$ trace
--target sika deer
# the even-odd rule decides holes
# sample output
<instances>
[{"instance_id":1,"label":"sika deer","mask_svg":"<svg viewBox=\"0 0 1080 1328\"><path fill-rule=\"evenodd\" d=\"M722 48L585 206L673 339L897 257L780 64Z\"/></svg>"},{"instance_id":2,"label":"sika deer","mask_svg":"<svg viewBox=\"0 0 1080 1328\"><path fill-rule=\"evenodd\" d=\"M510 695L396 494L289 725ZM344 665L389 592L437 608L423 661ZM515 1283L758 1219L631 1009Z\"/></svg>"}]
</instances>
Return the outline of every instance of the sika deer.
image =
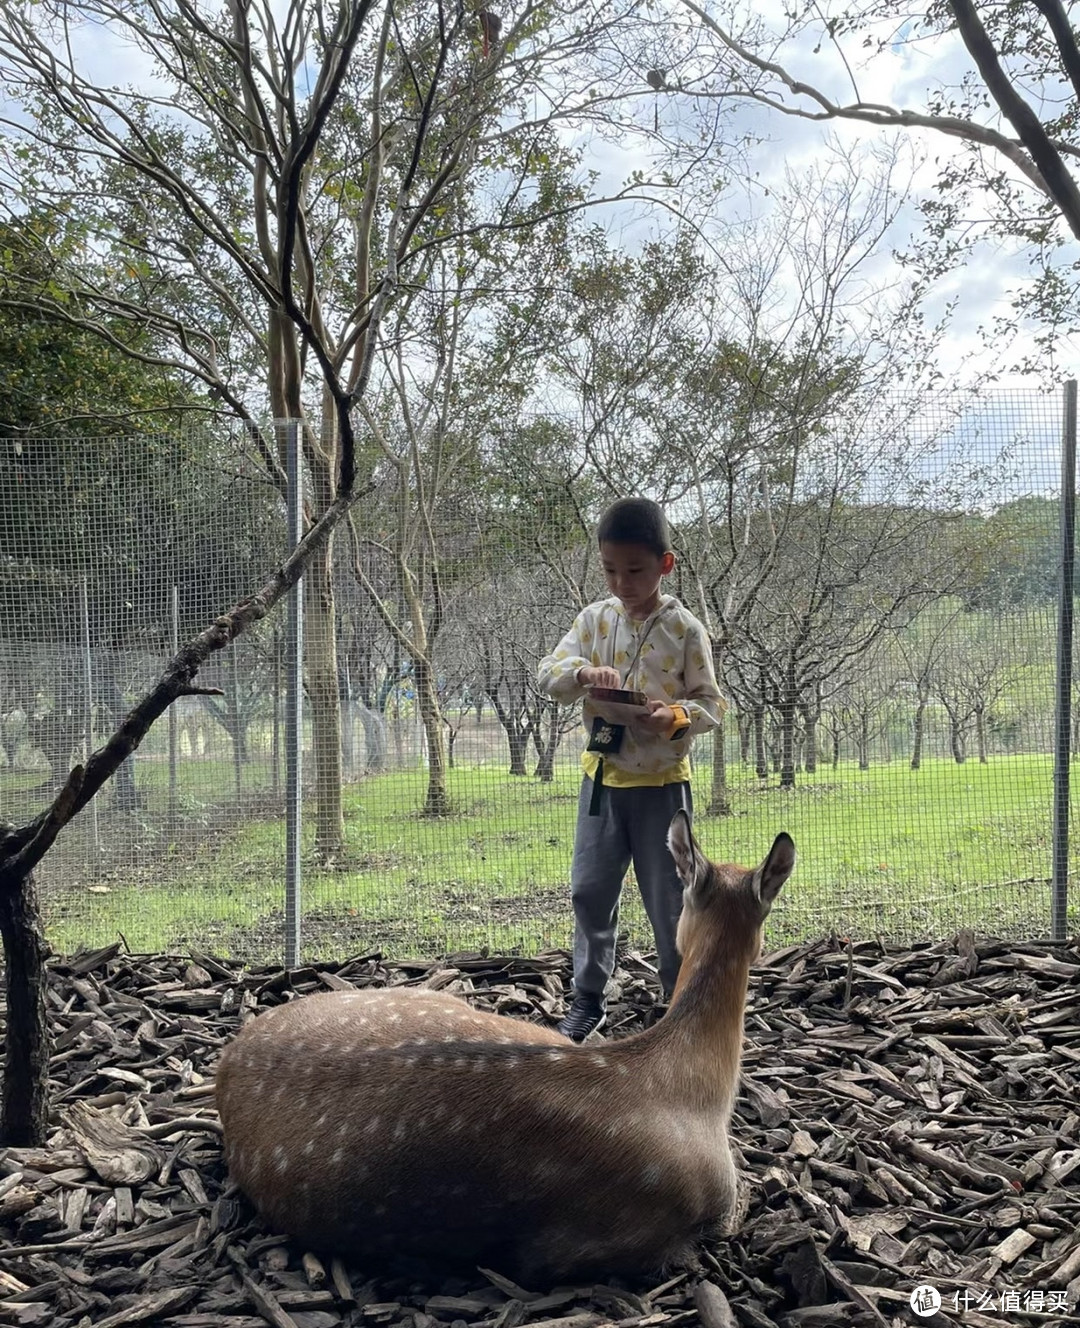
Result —
<instances>
[{"instance_id":1,"label":"sika deer","mask_svg":"<svg viewBox=\"0 0 1080 1328\"><path fill-rule=\"evenodd\" d=\"M762 923L794 865L794 844L782 833L757 870L709 863L693 840L687 815L679 812L667 837L685 888L678 938L683 964L668 1016L644 1032L615 1041L572 1044L551 1029L473 1010L457 997L412 988L317 994L280 1006L250 1021L222 1054L216 1088L230 1172L271 1224L311 1246L373 1260L395 1253L493 1266L526 1276L653 1271L688 1251L696 1237L731 1218L737 1184L726 1131L738 1082L748 970L759 953Z\"/></svg>"}]
</instances>

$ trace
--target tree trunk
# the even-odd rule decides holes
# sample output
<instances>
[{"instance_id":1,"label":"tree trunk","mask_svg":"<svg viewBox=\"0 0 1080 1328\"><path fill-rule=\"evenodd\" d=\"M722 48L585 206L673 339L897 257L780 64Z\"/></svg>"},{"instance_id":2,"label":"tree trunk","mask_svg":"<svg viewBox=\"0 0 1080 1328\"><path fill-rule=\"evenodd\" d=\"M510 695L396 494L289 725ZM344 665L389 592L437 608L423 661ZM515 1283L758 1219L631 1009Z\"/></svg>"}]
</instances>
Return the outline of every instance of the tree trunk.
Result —
<instances>
[{"instance_id":1,"label":"tree trunk","mask_svg":"<svg viewBox=\"0 0 1080 1328\"><path fill-rule=\"evenodd\" d=\"M744 766L751 763L752 740L753 736L752 729L752 717L744 711L740 711L736 720L738 732L740 761Z\"/></svg>"},{"instance_id":2,"label":"tree trunk","mask_svg":"<svg viewBox=\"0 0 1080 1328\"><path fill-rule=\"evenodd\" d=\"M726 775L726 751L725 712L721 709L719 724L713 732L712 773L712 784L708 812L718 816L727 816L732 814Z\"/></svg>"},{"instance_id":3,"label":"tree trunk","mask_svg":"<svg viewBox=\"0 0 1080 1328\"><path fill-rule=\"evenodd\" d=\"M966 756L964 748L963 734L958 720L950 715L950 746L954 761L958 764L964 763Z\"/></svg>"},{"instance_id":4,"label":"tree trunk","mask_svg":"<svg viewBox=\"0 0 1080 1328\"><path fill-rule=\"evenodd\" d=\"M63 784L71 765L73 756L80 745L81 734L74 710L61 695L55 695L53 711L38 718L32 717L27 727L27 736L30 744L44 754L50 768L50 777L46 787L50 795L57 793Z\"/></svg>"},{"instance_id":5,"label":"tree trunk","mask_svg":"<svg viewBox=\"0 0 1080 1328\"><path fill-rule=\"evenodd\" d=\"M509 775L523 777L527 775L526 756L530 734L530 727L521 723L521 709L515 706L515 694L512 685L509 686L510 698L508 704L504 705L500 697L499 689L501 685L489 681L485 688L485 692L507 737L510 757Z\"/></svg>"},{"instance_id":6,"label":"tree trunk","mask_svg":"<svg viewBox=\"0 0 1080 1328\"><path fill-rule=\"evenodd\" d=\"M550 701L543 705L537 722L536 735L543 734L543 740L538 749L538 760L535 772L536 777L542 782L552 782L554 778L554 764L560 738L560 722L559 707ZM546 726L544 722L545 716L547 720Z\"/></svg>"},{"instance_id":7,"label":"tree trunk","mask_svg":"<svg viewBox=\"0 0 1080 1328\"><path fill-rule=\"evenodd\" d=\"M101 697L107 708L114 728L122 722L129 708L117 681L115 667L117 662L107 650L101 654L101 669L98 676L98 681ZM139 807L135 776L135 755L133 751L116 771L113 783L113 805L118 811L133 812Z\"/></svg>"},{"instance_id":8,"label":"tree trunk","mask_svg":"<svg viewBox=\"0 0 1080 1328\"><path fill-rule=\"evenodd\" d=\"M858 735L858 768L862 771L868 770L870 766L869 749L870 740L869 723L868 717L864 714L860 716Z\"/></svg>"},{"instance_id":9,"label":"tree trunk","mask_svg":"<svg viewBox=\"0 0 1080 1328\"><path fill-rule=\"evenodd\" d=\"M975 720L976 726L977 751L979 763L986 764L988 760L987 751L987 740L985 716L985 711L980 708L976 713Z\"/></svg>"},{"instance_id":10,"label":"tree trunk","mask_svg":"<svg viewBox=\"0 0 1080 1328\"><path fill-rule=\"evenodd\" d=\"M754 703L753 714L753 735L755 762L755 773L758 779L764 780L768 778L768 760L765 730L765 706L763 700Z\"/></svg>"},{"instance_id":11,"label":"tree trunk","mask_svg":"<svg viewBox=\"0 0 1080 1328\"><path fill-rule=\"evenodd\" d=\"M780 743L779 780L781 788L792 788L796 786L795 769L795 707L785 701L780 704Z\"/></svg>"},{"instance_id":12,"label":"tree trunk","mask_svg":"<svg viewBox=\"0 0 1080 1328\"><path fill-rule=\"evenodd\" d=\"M795 788L795 733L797 710L797 697L789 677L785 679L784 690L778 706L780 721L780 788Z\"/></svg>"},{"instance_id":13,"label":"tree trunk","mask_svg":"<svg viewBox=\"0 0 1080 1328\"><path fill-rule=\"evenodd\" d=\"M925 732L925 715L928 699L920 690L913 722L912 752L910 766L912 770L920 769Z\"/></svg>"},{"instance_id":14,"label":"tree trunk","mask_svg":"<svg viewBox=\"0 0 1080 1328\"><path fill-rule=\"evenodd\" d=\"M428 783L423 814L430 816L446 816L450 810L450 801L447 785L447 757L442 718L432 670L427 660L415 660L414 665L414 677L417 701L426 742L428 761Z\"/></svg>"},{"instance_id":15,"label":"tree trunk","mask_svg":"<svg viewBox=\"0 0 1080 1328\"><path fill-rule=\"evenodd\" d=\"M40 1147L45 1145L48 1121L48 1082L49 1048L47 1021L45 958L47 954L32 875L18 880L0 880L0 931L3 943L6 983L6 1028L1 1140L8 1147Z\"/></svg>"},{"instance_id":16,"label":"tree trunk","mask_svg":"<svg viewBox=\"0 0 1080 1328\"><path fill-rule=\"evenodd\" d=\"M818 760L817 716L809 706L803 706L802 710L804 726L804 767L807 774L816 773Z\"/></svg>"},{"instance_id":17,"label":"tree trunk","mask_svg":"<svg viewBox=\"0 0 1080 1328\"><path fill-rule=\"evenodd\" d=\"M364 769L367 774L380 773L386 766L386 743L385 726L381 715L361 705L358 712L365 738L365 754Z\"/></svg>"},{"instance_id":18,"label":"tree trunk","mask_svg":"<svg viewBox=\"0 0 1080 1328\"><path fill-rule=\"evenodd\" d=\"M304 648L306 680L312 725L316 804L315 849L320 860L327 861L340 856L344 842L344 823L342 790L341 721L337 662L335 604L332 577L332 540L328 540L323 550L314 557L305 576Z\"/></svg>"},{"instance_id":19,"label":"tree trunk","mask_svg":"<svg viewBox=\"0 0 1080 1328\"><path fill-rule=\"evenodd\" d=\"M507 728L507 733L510 755L509 775L514 776L527 776L526 759L526 754L528 743L528 732L515 726Z\"/></svg>"}]
</instances>

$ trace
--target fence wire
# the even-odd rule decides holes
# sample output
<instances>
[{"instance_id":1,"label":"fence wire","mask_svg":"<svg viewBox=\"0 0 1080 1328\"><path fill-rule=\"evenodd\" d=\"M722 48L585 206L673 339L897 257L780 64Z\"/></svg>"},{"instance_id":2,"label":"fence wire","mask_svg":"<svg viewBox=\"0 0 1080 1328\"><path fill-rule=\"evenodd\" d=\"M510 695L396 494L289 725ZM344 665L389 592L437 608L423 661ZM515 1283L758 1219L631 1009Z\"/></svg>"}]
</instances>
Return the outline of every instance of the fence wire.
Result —
<instances>
[{"instance_id":1,"label":"fence wire","mask_svg":"<svg viewBox=\"0 0 1080 1328\"><path fill-rule=\"evenodd\" d=\"M640 490L666 503L676 531L678 566L666 585L709 625L728 710L721 734L697 740L693 754L697 834L711 857L754 864L783 829L799 848L797 875L770 922L770 945L828 933L908 941L944 937L962 927L1012 937L1046 936L1049 927L1062 408L1060 394L1028 390L930 398L881 397L818 420L713 429L693 453L643 468ZM374 490L307 582L303 953L311 958L381 949L392 954L568 945L571 933L568 881L582 738L575 710L555 706L536 689L536 667L586 601L604 594L590 531L614 491L570 420L529 420L511 441L493 437L457 486L401 485L401 470L373 471ZM0 818L20 824L46 807L72 764L101 743L177 646L264 578L285 550L284 503L242 444L226 429L156 437L0 441ZM51 944L63 952L124 940L133 951L194 950L280 960L284 919L284 615L276 612L206 666L200 680L221 695L182 699L48 855L37 873ZM630 878L622 912L629 943L647 948L650 936ZM1072 708L1073 747L1080 745L1080 707Z\"/></svg>"}]
</instances>

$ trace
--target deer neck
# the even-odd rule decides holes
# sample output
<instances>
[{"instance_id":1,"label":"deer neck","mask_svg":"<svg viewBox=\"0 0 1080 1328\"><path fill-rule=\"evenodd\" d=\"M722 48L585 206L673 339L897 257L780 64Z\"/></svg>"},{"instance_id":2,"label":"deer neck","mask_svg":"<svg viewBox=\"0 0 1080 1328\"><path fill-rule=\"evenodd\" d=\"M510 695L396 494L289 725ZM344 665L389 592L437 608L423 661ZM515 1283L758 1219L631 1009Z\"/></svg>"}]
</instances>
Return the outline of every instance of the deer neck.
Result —
<instances>
[{"instance_id":1,"label":"deer neck","mask_svg":"<svg viewBox=\"0 0 1080 1328\"><path fill-rule=\"evenodd\" d=\"M690 947L685 955L668 1015L655 1027L658 1042L657 1053L668 1059L673 1082L680 1085L693 1106L729 1112L737 1090L744 1032L744 1016L752 946L733 951L731 945L714 940Z\"/></svg>"}]
</instances>

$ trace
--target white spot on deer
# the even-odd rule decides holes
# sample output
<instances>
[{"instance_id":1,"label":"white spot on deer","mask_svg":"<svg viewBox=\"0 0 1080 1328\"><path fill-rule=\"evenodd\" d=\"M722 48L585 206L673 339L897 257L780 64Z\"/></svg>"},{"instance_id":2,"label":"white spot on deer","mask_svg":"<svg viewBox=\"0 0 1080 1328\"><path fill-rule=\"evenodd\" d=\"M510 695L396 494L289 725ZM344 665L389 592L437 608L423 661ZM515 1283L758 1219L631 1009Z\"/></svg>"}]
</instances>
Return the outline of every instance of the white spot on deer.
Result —
<instances>
[{"instance_id":1,"label":"white spot on deer","mask_svg":"<svg viewBox=\"0 0 1080 1328\"><path fill-rule=\"evenodd\" d=\"M607 1064L607 1058L601 1054L594 1054L590 1057L592 1064L599 1068L606 1068Z\"/></svg>"},{"instance_id":2,"label":"white spot on deer","mask_svg":"<svg viewBox=\"0 0 1080 1328\"><path fill-rule=\"evenodd\" d=\"M381 1117L378 1115L371 1117L364 1127L364 1134L369 1136L374 1134L379 1127Z\"/></svg>"},{"instance_id":3,"label":"white spot on deer","mask_svg":"<svg viewBox=\"0 0 1080 1328\"><path fill-rule=\"evenodd\" d=\"M315 1143L314 1139L309 1139L305 1145L303 1150L304 1154L310 1156L314 1151L315 1147Z\"/></svg>"},{"instance_id":4,"label":"white spot on deer","mask_svg":"<svg viewBox=\"0 0 1080 1328\"><path fill-rule=\"evenodd\" d=\"M405 1135L407 1131L406 1123L404 1119L399 1119L396 1124L393 1133L394 1140L401 1140Z\"/></svg>"},{"instance_id":5,"label":"white spot on deer","mask_svg":"<svg viewBox=\"0 0 1080 1328\"><path fill-rule=\"evenodd\" d=\"M334 1164L338 1164L343 1160L344 1152L341 1147L335 1149L331 1156L331 1160Z\"/></svg>"},{"instance_id":6,"label":"white spot on deer","mask_svg":"<svg viewBox=\"0 0 1080 1328\"><path fill-rule=\"evenodd\" d=\"M459 1114L454 1117L449 1126L451 1132L456 1133L460 1132L463 1127L465 1122L463 1116Z\"/></svg>"},{"instance_id":7,"label":"white spot on deer","mask_svg":"<svg viewBox=\"0 0 1080 1328\"><path fill-rule=\"evenodd\" d=\"M316 1120L315 1123L315 1129L320 1130L324 1128L327 1122L328 1116L327 1112L322 1112Z\"/></svg>"},{"instance_id":8,"label":"white spot on deer","mask_svg":"<svg viewBox=\"0 0 1080 1328\"><path fill-rule=\"evenodd\" d=\"M284 1146L279 1144L274 1149L273 1154L276 1170L280 1173L284 1173L288 1167L288 1158Z\"/></svg>"},{"instance_id":9,"label":"white spot on deer","mask_svg":"<svg viewBox=\"0 0 1080 1328\"><path fill-rule=\"evenodd\" d=\"M565 1059L566 1053L559 1051L551 1051L546 1053L547 1059L551 1062L558 1062Z\"/></svg>"},{"instance_id":10,"label":"white spot on deer","mask_svg":"<svg viewBox=\"0 0 1080 1328\"><path fill-rule=\"evenodd\" d=\"M662 1172L660 1166L656 1164L649 1164L643 1170L641 1174L641 1182L644 1187L650 1189L659 1187L662 1177Z\"/></svg>"}]
</instances>

